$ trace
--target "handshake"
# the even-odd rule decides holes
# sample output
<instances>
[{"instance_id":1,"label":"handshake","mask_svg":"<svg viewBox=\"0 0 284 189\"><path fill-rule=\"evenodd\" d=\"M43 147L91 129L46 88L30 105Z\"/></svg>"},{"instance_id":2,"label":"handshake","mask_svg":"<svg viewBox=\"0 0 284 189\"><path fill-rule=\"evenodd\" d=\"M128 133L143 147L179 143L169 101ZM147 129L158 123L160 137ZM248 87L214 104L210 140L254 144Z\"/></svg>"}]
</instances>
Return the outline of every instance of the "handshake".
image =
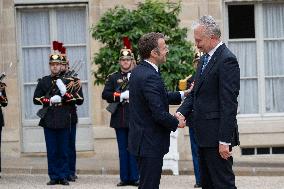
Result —
<instances>
[{"instance_id":1,"label":"handshake","mask_svg":"<svg viewBox=\"0 0 284 189\"><path fill-rule=\"evenodd\" d=\"M179 122L178 127L179 128L184 128L186 126L186 122L185 118L180 112L176 112L174 116L178 119Z\"/></svg>"}]
</instances>

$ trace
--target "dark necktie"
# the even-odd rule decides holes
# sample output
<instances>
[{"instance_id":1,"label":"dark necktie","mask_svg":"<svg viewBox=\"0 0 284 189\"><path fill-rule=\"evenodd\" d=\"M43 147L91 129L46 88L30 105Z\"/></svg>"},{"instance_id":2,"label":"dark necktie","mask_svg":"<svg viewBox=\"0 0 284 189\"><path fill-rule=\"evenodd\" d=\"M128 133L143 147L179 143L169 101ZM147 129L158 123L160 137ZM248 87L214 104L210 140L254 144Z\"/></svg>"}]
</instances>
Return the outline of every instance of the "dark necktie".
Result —
<instances>
[{"instance_id":1,"label":"dark necktie","mask_svg":"<svg viewBox=\"0 0 284 189\"><path fill-rule=\"evenodd\" d=\"M209 57L210 55L209 54L205 54L203 60L203 66L202 64L201 74L202 74L209 61Z\"/></svg>"}]
</instances>

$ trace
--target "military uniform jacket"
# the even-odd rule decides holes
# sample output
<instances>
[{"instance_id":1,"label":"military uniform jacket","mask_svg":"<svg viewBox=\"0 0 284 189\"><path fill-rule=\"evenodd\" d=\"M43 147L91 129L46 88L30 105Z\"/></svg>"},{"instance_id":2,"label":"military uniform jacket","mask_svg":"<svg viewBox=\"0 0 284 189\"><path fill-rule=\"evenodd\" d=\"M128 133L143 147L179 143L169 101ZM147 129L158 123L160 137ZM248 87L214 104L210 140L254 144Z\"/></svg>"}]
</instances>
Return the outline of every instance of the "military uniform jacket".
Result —
<instances>
[{"instance_id":1,"label":"military uniform jacket","mask_svg":"<svg viewBox=\"0 0 284 189\"><path fill-rule=\"evenodd\" d=\"M121 92L125 91L129 87L124 87L126 88L121 91L119 91L120 86L123 79L125 80L127 77L127 73L122 73L121 70L110 75L107 80L103 91L102 94L102 99L106 100L109 103L119 103L115 112L111 115L110 126L113 128L128 128L129 120L129 103L125 101L121 102L120 101L120 97L114 97L114 92Z\"/></svg>"},{"instance_id":2,"label":"military uniform jacket","mask_svg":"<svg viewBox=\"0 0 284 189\"><path fill-rule=\"evenodd\" d=\"M57 105L51 105L50 107L50 104L48 100L49 98L55 95L59 95L60 97L60 93L57 86L56 85L56 79L59 77L52 77L49 75L50 76L46 76L39 80L35 90L33 100L34 104L39 105L43 105L43 107L48 107L47 113L45 115L41 120L40 118L39 126L55 129L66 128L70 127L70 120L71 122L70 115L70 107L66 101L65 97L62 97L62 103L61 103Z\"/></svg>"},{"instance_id":3,"label":"military uniform jacket","mask_svg":"<svg viewBox=\"0 0 284 189\"><path fill-rule=\"evenodd\" d=\"M67 84L67 92L72 95L73 99L66 105L69 105L70 107L71 119L71 123L72 125L77 124L78 120L77 109L77 105L82 105L84 101L84 98L82 89L80 79L77 77L72 77L72 78L71 82L70 79Z\"/></svg>"},{"instance_id":4,"label":"military uniform jacket","mask_svg":"<svg viewBox=\"0 0 284 189\"><path fill-rule=\"evenodd\" d=\"M81 86L80 87L79 90L76 86L74 90L73 90L69 92L73 95L74 99L74 102L70 104L71 108L70 110L71 112L71 123L73 124L77 124L78 120L77 109L77 105L82 105L84 101L84 98L82 88L80 83L80 79L78 78L72 78L74 79L74 83L76 83Z\"/></svg>"},{"instance_id":5,"label":"military uniform jacket","mask_svg":"<svg viewBox=\"0 0 284 189\"><path fill-rule=\"evenodd\" d=\"M2 111L2 108L1 107L6 107L8 104L8 100L6 95L5 88L2 92L2 96L0 96L0 123L0 127L3 127L4 125L4 119Z\"/></svg>"}]
</instances>

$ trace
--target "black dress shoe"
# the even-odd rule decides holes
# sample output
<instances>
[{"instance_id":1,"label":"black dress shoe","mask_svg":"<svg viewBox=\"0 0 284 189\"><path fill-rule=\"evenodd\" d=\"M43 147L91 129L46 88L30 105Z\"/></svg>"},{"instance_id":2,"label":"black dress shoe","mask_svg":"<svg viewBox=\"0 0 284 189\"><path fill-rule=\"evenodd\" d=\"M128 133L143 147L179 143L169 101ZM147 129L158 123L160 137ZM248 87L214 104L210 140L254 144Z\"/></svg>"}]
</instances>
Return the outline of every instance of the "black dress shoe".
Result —
<instances>
[{"instance_id":1,"label":"black dress shoe","mask_svg":"<svg viewBox=\"0 0 284 189\"><path fill-rule=\"evenodd\" d=\"M130 180L129 185L133 186L137 186L138 188L139 184L139 180L137 181L131 181Z\"/></svg>"},{"instance_id":2,"label":"black dress shoe","mask_svg":"<svg viewBox=\"0 0 284 189\"><path fill-rule=\"evenodd\" d=\"M66 179L71 182L75 182L76 180L75 176L71 175Z\"/></svg>"},{"instance_id":3,"label":"black dress shoe","mask_svg":"<svg viewBox=\"0 0 284 189\"><path fill-rule=\"evenodd\" d=\"M58 184L58 181L54 180L49 180L51 181L47 182L47 185L54 185Z\"/></svg>"},{"instance_id":4,"label":"black dress shoe","mask_svg":"<svg viewBox=\"0 0 284 189\"><path fill-rule=\"evenodd\" d=\"M73 176L75 177L73 178L78 179L78 176L76 175Z\"/></svg>"},{"instance_id":5,"label":"black dress shoe","mask_svg":"<svg viewBox=\"0 0 284 189\"><path fill-rule=\"evenodd\" d=\"M194 188L201 188L202 187L201 184L196 184L195 183Z\"/></svg>"},{"instance_id":6,"label":"black dress shoe","mask_svg":"<svg viewBox=\"0 0 284 189\"><path fill-rule=\"evenodd\" d=\"M124 182L122 182L122 181L117 184L118 187L122 186L126 186L130 183Z\"/></svg>"},{"instance_id":7,"label":"black dress shoe","mask_svg":"<svg viewBox=\"0 0 284 189\"><path fill-rule=\"evenodd\" d=\"M60 180L59 183L59 184L64 185L69 185L69 183L67 179L62 179L64 180Z\"/></svg>"}]
</instances>

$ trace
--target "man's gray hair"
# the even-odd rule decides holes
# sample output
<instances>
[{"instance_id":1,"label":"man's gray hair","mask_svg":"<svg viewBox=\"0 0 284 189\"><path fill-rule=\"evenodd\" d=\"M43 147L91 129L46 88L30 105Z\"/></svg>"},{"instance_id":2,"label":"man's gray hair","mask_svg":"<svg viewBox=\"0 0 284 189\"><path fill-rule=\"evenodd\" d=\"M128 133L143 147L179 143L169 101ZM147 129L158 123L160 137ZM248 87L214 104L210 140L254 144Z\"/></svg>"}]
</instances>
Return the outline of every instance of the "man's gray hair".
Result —
<instances>
[{"instance_id":1,"label":"man's gray hair","mask_svg":"<svg viewBox=\"0 0 284 189\"><path fill-rule=\"evenodd\" d=\"M213 35L219 38L221 37L221 31L219 25L218 25L213 17L209 15L207 15L200 17L199 20L194 23L192 27L193 30L197 28L200 24L201 25L205 27L205 33L210 36Z\"/></svg>"}]
</instances>

